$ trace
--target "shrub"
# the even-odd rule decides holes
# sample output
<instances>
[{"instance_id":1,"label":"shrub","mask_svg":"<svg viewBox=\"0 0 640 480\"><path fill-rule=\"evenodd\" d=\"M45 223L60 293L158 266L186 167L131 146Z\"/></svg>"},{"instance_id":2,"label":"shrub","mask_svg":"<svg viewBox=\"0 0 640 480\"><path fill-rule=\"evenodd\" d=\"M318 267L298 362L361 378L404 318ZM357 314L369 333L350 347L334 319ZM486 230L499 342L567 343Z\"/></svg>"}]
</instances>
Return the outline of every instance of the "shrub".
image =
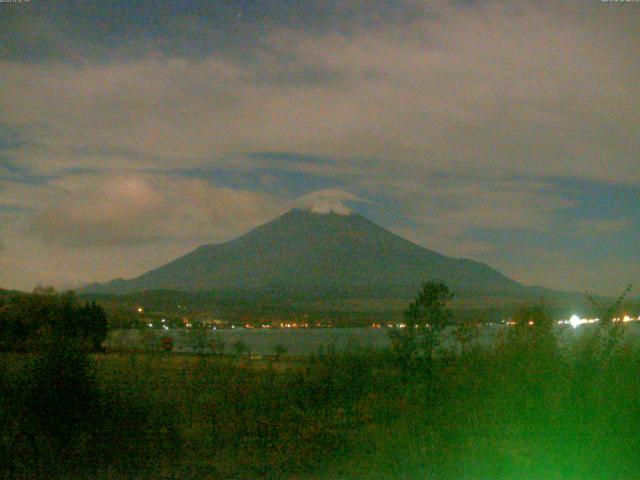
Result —
<instances>
[{"instance_id":1,"label":"shrub","mask_svg":"<svg viewBox=\"0 0 640 480\"><path fill-rule=\"evenodd\" d=\"M170 352L173 350L174 346L174 341L172 337L168 336L163 336L165 337L161 337L162 350L166 352Z\"/></svg>"}]
</instances>

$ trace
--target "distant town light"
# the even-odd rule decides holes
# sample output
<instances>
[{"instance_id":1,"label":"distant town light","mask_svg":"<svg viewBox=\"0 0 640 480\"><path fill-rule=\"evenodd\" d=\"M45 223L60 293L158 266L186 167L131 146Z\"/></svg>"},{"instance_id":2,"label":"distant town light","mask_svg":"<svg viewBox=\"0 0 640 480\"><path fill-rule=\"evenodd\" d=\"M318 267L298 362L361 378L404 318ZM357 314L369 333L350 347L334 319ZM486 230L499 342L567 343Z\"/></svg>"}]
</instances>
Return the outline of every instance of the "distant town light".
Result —
<instances>
[{"instance_id":1,"label":"distant town light","mask_svg":"<svg viewBox=\"0 0 640 480\"><path fill-rule=\"evenodd\" d=\"M137 310L138 313L143 313L144 309L143 311L143 307L138 307Z\"/></svg>"}]
</instances>

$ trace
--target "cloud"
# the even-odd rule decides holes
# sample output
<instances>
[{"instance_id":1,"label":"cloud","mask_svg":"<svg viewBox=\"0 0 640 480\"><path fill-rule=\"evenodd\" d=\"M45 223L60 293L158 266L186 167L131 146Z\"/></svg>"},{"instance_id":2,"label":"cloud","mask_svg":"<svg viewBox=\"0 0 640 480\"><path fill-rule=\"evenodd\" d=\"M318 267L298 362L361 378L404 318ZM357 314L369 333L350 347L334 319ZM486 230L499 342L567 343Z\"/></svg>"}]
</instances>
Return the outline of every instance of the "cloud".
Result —
<instances>
[{"instance_id":1,"label":"cloud","mask_svg":"<svg viewBox=\"0 0 640 480\"><path fill-rule=\"evenodd\" d=\"M322 2L312 7L271 7L268 20L237 7L208 9L180 16L159 15L160 35L146 35L146 23L131 17L132 34L124 42L103 25L95 26L80 14L66 32L67 12L23 10L0 54L0 207L11 213L0 227L5 248L0 278L35 278L32 270L78 276L139 273L203 242L228 240L300 201L321 211L347 211L352 202L374 199L395 231L444 253L483 259L525 278L530 274L524 256L500 261L509 241L484 237L477 232L518 230L525 239L538 239L561 228L573 232L566 249L578 248L591 230L633 236L639 207L631 207L605 224L608 213L576 215L580 192L566 193L550 180L554 178L591 179L594 184L631 185L640 182L637 163L640 98L636 60L639 56L638 19L626 6L613 8L600 2L505 1L460 2L410 0L406 2ZM125 272L109 267L108 252L126 262ZM225 179L215 178L218 171L232 172ZM304 201L290 198L313 191ZM379 208L360 202L360 210ZM230 181L232 174L248 183Z\"/></svg>"},{"instance_id":2,"label":"cloud","mask_svg":"<svg viewBox=\"0 0 640 480\"><path fill-rule=\"evenodd\" d=\"M1 62L3 120L15 127L30 127L39 145L24 150L23 160L40 169L82 164L94 166L165 166L242 161L224 159L235 152L287 152L333 158L382 158L397 165L398 171L417 169L423 172L444 170L476 174L493 171L509 174L580 176L611 181L639 181L636 164L639 94L635 86L638 42L632 41L632 15L606 6L524 2L515 8L498 1L463 7L441 2L415 4L427 13L398 24L384 24L374 30L355 25L348 35L333 31L309 32L280 28L270 29L254 49L255 63L214 54L196 59L152 55L102 63L87 62L80 65ZM291 83L279 79L285 59L288 69L319 70L335 81L319 84L312 79ZM365 162L369 169L377 168L376 162ZM103 155L104 151L121 152L117 155Z\"/></svg>"},{"instance_id":3,"label":"cloud","mask_svg":"<svg viewBox=\"0 0 640 480\"><path fill-rule=\"evenodd\" d=\"M638 285L638 273L640 265L636 260L626 260L615 255L604 259L577 258L562 251L555 251L541 248L534 251L529 250L527 258L535 259L535 261L528 261L521 263L512 263L510 269L512 275L528 284L534 284L566 291L577 291L615 296L619 296L628 284Z\"/></svg>"},{"instance_id":4,"label":"cloud","mask_svg":"<svg viewBox=\"0 0 640 480\"><path fill-rule=\"evenodd\" d=\"M59 200L35 214L30 221L30 231L44 241L69 246L105 246L147 244L161 242L209 242L229 238L246 228L269 218L278 209L276 200L266 195L216 186L199 179L184 179L148 174L144 175L79 177L70 176L56 182Z\"/></svg>"},{"instance_id":5,"label":"cloud","mask_svg":"<svg viewBox=\"0 0 640 480\"><path fill-rule=\"evenodd\" d=\"M297 163L308 164L306 163L325 165L334 163L334 161L328 158L325 158L312 155L307 155L288 152L257 152L246 155L256 159L269 161L269 162L289 164L292 163Z\"/></svg>"},{"instance_id":6,"label":"cloud","mask_svg":"<svg viewBox=\"0 0 640 480\"><path fill-rule=\"evenodd\" d=\"M332 213L336 213L340 215L349 215L352 211L349 207L345 205L345 202L367 202L365 200L345 191L334 189L327 189L325 190L316 191L293 200L292 205L297 208L303 208L308 209L315 213L323 214Z\"/></svg>"},{"instance_id":7,"label":"cloud","mask_svg":"<svg viewBox=\"0 0 640 480\"><path fill-rule=\"evenodd\" d=\"M615 218L613 219L588 219L577 222L576 231L579 235L604 235L621 234L632 227L632 221L627 218Z\"/></svg>"},{"instance_id":8,"label":"cloud","mask_svg":"<svg viewBox=\"0 0 640 480\"><path fill-rule=\"evenodd\" d=\"M453 255L465 255L490 248L490 244L482 246L477 240L469 238L469 233L477 229L519 229L532 232L543 232L556 227L554 213L573 206L574 202L568 199L552 184L536 179L521 179L435 176L428 178L417 178L412 181L401 179L392 184L386 184L386 192L402 202L404 216L410 220L414 231L410 237L421 237L435 248ZM473 245L470 250L465 245Z\"/></svg>"},{"instance_id":9,"label":"cloud","mask_svg":"<svg viewBox=\"0 0 640 480\"><path fill-rule=\"evenodd\" d=\"M287 208L286 201L270 195L218 186L202 179L174 177L162 174L101 172L96 174L77 174L60 176L43 185L34 186L26 183L11 183L11 190L0 190L0 237L5 248L0 257L0 285L29 290L36 284L63 286L99 281L103 282L118 277L133 277L172 260L203 244L223 242L267 221L281 213ZM21 208L2 208L2 203L16 197Z\"/></svg>"},{"instance_id":10,"label":"cloud","mask_svg":"<svg viewBox=\"0 0 640 480\"><path fill-rule=\"evenodd\" d=\"M219 187L199 179L169 177L165 175L69 175L58 179L46 186L50 191L44 198L52 201L30 204L29 213L6 213L0 216L0 234L7 253L0 256L0 284L30 290L37 284L69 287L96 281L104 282L118 277L131 278L170 261L204 243L219 243L238 236L295 206L313 205L319 208L329 207L344 214L342 202L361 201L357 196L337 190L321 191L295 199L280 198L248 191Z\"/></svg>"}]
</instances>

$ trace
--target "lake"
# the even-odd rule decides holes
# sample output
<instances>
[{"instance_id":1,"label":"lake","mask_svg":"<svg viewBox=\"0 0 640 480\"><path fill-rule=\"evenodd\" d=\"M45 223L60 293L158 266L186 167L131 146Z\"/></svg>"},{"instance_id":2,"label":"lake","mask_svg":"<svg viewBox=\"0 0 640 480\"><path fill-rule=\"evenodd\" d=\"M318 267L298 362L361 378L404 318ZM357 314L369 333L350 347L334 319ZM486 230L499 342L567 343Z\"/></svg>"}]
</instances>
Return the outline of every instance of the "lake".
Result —
<instances>
[{"instance_id":1,"label":"lake","mask_svg":"<svg viewBox=\"0 0 640 480\"><path fill-rule=\"evenodd\" d=\"M389 329L359 328L295 329L237 329L199 330L173 329L166 331L155 329L141 330L135 329L110 331L107 340L107 347L116 350L149 350L158 349L161 343L160 337L168 336L173 338L175 352L193 352L200 345L205 347L204 351L210 354L209 344L216 339L225 343L225 354L234 352L233 343L242 342L252 354L265 355L273 354L277 345L283 346L288 354L307 355L317 353L322 349L333 348L337 351L343 351L352 347L382 349L389 347ZM487 325L480 328L478 341L484 345L490 345L500 333L511 327L499 325ZM557 333L560 344L567 343L593 326L583 325L574 330L569 326L557 326ZM453 350L458 349L459 345L454 336L455 327L448 327L443 333L443 346ZM636 341L640 338L640 325L635 322L627 325L627 337Z\"/></svg>"}]
</instances>

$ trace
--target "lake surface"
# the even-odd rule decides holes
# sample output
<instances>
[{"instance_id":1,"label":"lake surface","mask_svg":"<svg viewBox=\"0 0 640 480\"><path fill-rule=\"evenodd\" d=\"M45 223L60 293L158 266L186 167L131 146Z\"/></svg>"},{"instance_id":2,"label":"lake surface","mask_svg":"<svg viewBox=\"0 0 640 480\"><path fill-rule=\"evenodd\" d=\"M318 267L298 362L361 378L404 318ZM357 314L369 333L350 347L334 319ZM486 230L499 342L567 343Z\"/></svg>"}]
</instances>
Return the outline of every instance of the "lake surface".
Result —
<instances>
[{"instance_id":1,"label":"lake surface","mask_svg":"<svg viewBox=\"0 0 640 480\"><path fill-rule=\"evenodd\" d=\"M224 353L234 353L234 343L242 342L252 354L265 355L273 355L277 346L282 346L288 354L301 355L310 355L329 348L342 351L352 348L361 348L384 349L390 345L389 329L358 328L308 329L239 329L197 330L172 329L167 331L154 329L142 330L115 330L109 333L106 346L116 350L150 350L159 349L162 337L167 336L173 338L175 352L192 352L200 349L206 353L212 353L209 345L213 342L224 342ZM496 337L511 327L496 325L487 325L480 328L478 342L486 346L495 342ZM567 343L593 326L584 325L575 330L569 326L558 326L557 333L560 344ZM453 327L448 327L443 333L442 345L448 349L455 350L461 347L455 339ZM637 342L640 338L640 324L636 323L627 324L627 338Z\"/></svg>"},{"instance_id":2,"label":"lake surface","mask_svg":"<svg viewBox=\"0 0 640 480\"><path fill-rule=\"evenodd\" d=\"M282 346L288 354L305 355L317 353L322 349L333 348L339 351L357 347L368 347L376 349L386 348L389 344L387 329L359 328L331 329L250 329L238 328L201 331L174 329L166 331L156 330L116 330L110 333L107 342L108 347L120 350L141 349L150 349L160 345L160 337L169 336L174 340L174 352L191 352L206 344L205 351L211 353L210 343L223 341L225 345L224 353L233 353L235 342L242 342L252 354L269 355L274 354L276 346Z\"/></svg>"}]
</instances>

